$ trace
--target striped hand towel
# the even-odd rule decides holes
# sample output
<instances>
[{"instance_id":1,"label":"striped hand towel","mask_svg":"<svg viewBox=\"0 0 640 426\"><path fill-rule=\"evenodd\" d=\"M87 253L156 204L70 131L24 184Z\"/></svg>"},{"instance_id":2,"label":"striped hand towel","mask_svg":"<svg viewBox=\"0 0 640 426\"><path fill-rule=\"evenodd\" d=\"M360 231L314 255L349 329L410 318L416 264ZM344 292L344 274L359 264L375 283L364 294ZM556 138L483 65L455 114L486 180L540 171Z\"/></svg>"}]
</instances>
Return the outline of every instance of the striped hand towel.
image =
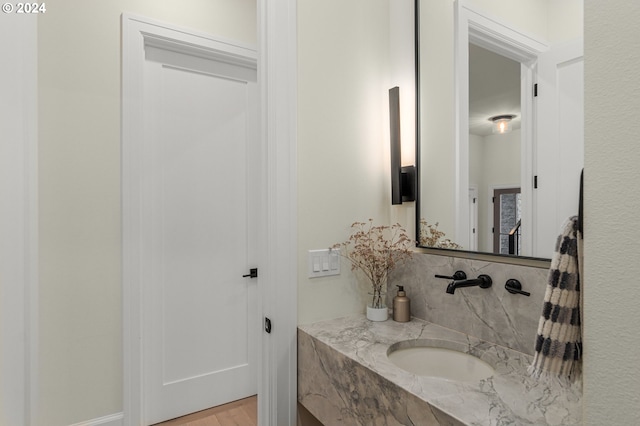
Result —
<instances>
[{"instance_id":1,"label":"striped hand towel","mask_svg":"<svg viewBox=\"0 0 640 426\"><path fill-rule=\"evenodd\" d=\"M579 269L582 265L581 252L581 242L582 236L578 228L578 216L573 216L564 223L562 233L558 238L548 277L548 282L544 300L542 315L539 322L535 346L534 360L530 368L531 374L535 377L546 375L570 382L574 382L581 375L581 366L580 362L582 352L581 329L581 296L580 292L581 280Z\"/></svg>"}]
</instances>

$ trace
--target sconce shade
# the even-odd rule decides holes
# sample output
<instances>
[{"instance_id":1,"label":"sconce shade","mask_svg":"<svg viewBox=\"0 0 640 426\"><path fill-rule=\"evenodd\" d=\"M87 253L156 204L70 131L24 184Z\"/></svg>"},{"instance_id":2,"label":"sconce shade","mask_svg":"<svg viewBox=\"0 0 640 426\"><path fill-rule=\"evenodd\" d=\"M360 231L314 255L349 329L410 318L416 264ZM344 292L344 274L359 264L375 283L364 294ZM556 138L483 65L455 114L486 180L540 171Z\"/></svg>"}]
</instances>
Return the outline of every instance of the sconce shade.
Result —
<instances>
[{"instance_id":1,"label":"sconce shade","mask_svg":"<svg viewBox=\"0 0 640 426\"><path fill-rule=\"evenodd\" d=\"M489 120L493 122L493 133L503 134L508 133L512 130L510 121L517 116L510 114L504 114L506 115L501 115L490 117Z\"/></svg>"},{"instance_id":2,"label":"sconce shade","mask_svg":"<svg viewBox=\"0 0 640 426\"><path fill-rule=\"evenodd\" d=\"M401 145L400 122L399 87L395 86L389 90L390 131L390 145L392 200L392 205L397 205L409 201L415 201L416 187L416 182L417 176L415 166L408 166L402 167L401 162Z\"/></svg>"}]
</instances>

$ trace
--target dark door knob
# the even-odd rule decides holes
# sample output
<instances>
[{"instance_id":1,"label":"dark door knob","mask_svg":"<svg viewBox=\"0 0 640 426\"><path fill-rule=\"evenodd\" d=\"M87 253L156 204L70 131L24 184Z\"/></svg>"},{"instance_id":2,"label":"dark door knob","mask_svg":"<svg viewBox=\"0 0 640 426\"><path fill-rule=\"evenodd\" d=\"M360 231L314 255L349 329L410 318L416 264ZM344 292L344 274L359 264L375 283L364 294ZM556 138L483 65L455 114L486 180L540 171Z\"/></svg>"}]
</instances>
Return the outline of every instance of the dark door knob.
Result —
<instances>
[{"instance_id":1,"label":"dark door knob","mask_svg":"<svg viewBox=\"0 0 640 426\"><path fill-rule=\"evenodd\" d=\"M247 277L254 278L258 277L258 269L256 268L252 268L251 270L250 268L250 273L248 274L243 275L242 277Z\"/></svg>"}]
</instances>

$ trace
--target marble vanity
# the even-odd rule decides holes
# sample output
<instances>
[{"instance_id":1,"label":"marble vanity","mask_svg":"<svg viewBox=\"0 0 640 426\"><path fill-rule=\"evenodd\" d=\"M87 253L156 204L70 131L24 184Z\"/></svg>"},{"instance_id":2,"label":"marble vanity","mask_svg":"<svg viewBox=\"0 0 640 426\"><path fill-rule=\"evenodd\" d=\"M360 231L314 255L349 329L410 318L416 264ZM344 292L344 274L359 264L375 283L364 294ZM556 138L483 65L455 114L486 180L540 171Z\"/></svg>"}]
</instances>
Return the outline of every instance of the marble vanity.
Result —
<instances>
[{"instance_id":1,"label":"marble vanity","mask_svg":"<svg viewBox=\"0 0 640 426\"><path fill-rule=\"evenodd\" d=\"M535 380L526 373L532 356L505 347L486 342L435 324L415 318L406 323L368 321L363 314L300 326L298 330L298 401L325 425L577 425L581 423L581 391L579 386L565 388L557 384ZM390 345L404 341L415 341L445 347L460 348L488 362L495 370L495 374L486 380L462 382L413 375L396 366L386 357Z\"/></svg>"}]
</instances>

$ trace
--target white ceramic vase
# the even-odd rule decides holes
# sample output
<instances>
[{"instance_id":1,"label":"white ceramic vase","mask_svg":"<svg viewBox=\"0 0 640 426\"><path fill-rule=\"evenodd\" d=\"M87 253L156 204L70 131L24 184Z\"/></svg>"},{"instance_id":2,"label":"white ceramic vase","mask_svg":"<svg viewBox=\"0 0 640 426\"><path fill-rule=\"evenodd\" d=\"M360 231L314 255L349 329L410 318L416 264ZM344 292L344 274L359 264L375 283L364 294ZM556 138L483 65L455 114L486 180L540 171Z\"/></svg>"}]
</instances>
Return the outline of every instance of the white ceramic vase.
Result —
<instances>
[{"instance_id":1,"label":"white ceramic vase","mask_svg":"<svg viewBox=\"0 0 640 426\"><path fill-rule=\"evenodd\" d=\"M381 308L374 308L367 304L367 311L366 315L368 320L375 321L386 321L388 318L388 311L387 307L383 305Z\"/></svg>"}]
</instances>

